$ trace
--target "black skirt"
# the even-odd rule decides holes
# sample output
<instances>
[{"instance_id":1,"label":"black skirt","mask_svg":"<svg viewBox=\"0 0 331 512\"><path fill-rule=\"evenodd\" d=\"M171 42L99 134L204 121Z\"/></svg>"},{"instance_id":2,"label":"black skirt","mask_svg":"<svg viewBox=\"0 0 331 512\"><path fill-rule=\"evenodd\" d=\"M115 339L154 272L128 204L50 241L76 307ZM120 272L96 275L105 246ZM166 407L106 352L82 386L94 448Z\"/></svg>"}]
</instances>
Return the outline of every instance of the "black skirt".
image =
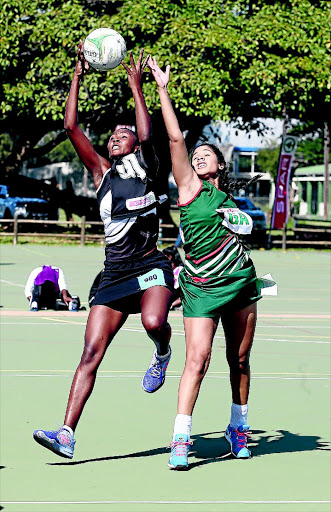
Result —
<instances>
[{"instance_id":1,"label":"black skirt","mask_svg":"<svg viewBox=\"0 0 331 512\"><path fill-rule=\"evenodd\" d=\"M105 260L105 267L102 273L101 280L92 305L104 305L121 312L128 313L136 313L140 312L140 301L143 293L149 288L153 286L166 286L173 294L174 290L174 282L173 271L169 260L160 252L156 250L152 253L139 259L116 262Z\"/></svg>"}]
</instances>

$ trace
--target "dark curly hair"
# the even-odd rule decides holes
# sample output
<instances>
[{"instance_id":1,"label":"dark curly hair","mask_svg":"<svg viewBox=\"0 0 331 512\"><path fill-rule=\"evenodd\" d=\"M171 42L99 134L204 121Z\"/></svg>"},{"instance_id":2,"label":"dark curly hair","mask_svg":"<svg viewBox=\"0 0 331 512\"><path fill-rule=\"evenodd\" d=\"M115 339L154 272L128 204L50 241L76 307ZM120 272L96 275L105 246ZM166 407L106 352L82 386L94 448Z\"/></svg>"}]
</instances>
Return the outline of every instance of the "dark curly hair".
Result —
<instances>
[{"instance_id":1,"label":"dark curly hair","mask_svg":"<svg viewBox=\"0 0 331 512\"><path fill-rule=\"evenodd\" d=\"M250 185L258 180L262 175L260 174L253 178L249 181L241 180L234 180L229 178L229 170L222 153L217 146L211 143L207 142L199 142L193 146L190 151L189 154L190 163L192 164L192 160L194 151L199 147L204 146L208 146L215 154L217 158L219 164L224 164L224 168L218 171L219 181L219 188L224 192L230 195L233 195L233 192L237 189L247 189Z\"/></svg>"}]
</instances>

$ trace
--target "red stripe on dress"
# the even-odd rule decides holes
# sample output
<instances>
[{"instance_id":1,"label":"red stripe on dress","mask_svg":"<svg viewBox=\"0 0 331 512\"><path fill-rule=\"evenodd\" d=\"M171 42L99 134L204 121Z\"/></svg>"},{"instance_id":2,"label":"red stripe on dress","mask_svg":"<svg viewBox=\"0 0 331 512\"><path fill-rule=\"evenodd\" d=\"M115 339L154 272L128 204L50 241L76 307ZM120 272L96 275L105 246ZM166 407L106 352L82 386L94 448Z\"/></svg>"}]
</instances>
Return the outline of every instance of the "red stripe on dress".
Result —
<instances>
[{"instance_id":1,"label":"red stripe on dress","mask_svg":"<svg viewBox=\"0 0 331 512\"><path fill-rule=\"evenodd\" d=\"M201 185L199 189L195 195L194 194L193 198L186 203L179 203L179 200L177 200L177 206L182 207L180 206L185 206L189 204L194 200L201 190L203 186L203 182L201 180Z\"/></svg>"},{"instance_id":2,"label":"red stripe on dress","mask_svg":"<svg viewBox=\"0 0 331 512\"><path fill-rule=\"evenodd\" d=\"M233 237L234 239L234 235L229 235L231 236L226 235L220 242L221 245L216 249L212 252L198 260L191 260L196 264L198 264L207 259L208 259L219 252Z\"/></svg>"},{"instance_id":3,"label":"red stripe on dress","mask_svg":"<svg viewBox=\"0 0 331 512\"><path fill-rule=\"evenodd\" d=\"M211 279L209 278L201 278L194 276L190 276L191 280L193 280L195 282L200 283L204 283L209 281Z\"/></svg>"}]
</instances>

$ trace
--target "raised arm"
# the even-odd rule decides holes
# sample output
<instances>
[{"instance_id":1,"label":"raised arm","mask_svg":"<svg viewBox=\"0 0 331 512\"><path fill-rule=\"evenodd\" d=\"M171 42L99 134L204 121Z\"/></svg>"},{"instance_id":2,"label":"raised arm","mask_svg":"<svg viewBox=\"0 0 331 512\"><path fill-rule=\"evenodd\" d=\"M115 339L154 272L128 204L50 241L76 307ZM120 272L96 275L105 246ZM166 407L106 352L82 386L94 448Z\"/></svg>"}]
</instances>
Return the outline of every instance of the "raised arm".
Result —
<instances>
[{"instance_id":1,"label":"raised arm","mask_svg":"<svg viewBox=\"0 0 331 512\"><path fill-rule=\"evenodd\" d=\"M201 184L200 180L193 170L189 160L184 138L182 133L168 93L167 86L169 82L170 70L170 66L167 66L164 73L158 65L155 56L153 59L149 59L148 64L158 86L158 90L160 98L162 114L170 142L170 147L173 169L173 175L178 187L179 199L179 203L185 203L191 200L200 188Z\"/></svg>"},{"instance_id":2,"label":"raised arm","mask_svg":"<svg viewBox=\"0 0 331 512\"><path fill-rule=\"evenodd\" d=\"M132 91L135 104L135 112L138 138L140 142L144 142L150 139L151 135L151 122L142 89L142 77L149 55L142 63L144 51L142 48L136 64L132 52L130 52L130 67L122 61L122 65L125 69L127 71L129 84Z\"/></svg>"},{"instance_id":3,"label":"raised arm","mask_svg":"<svg viewBox=\"0 0 331 512\"><path fill-rule=\"evenodd\" d=\"M78 114L78 95L81 80L89 67L83 56L82 49L83 44L81 40L78 49L78 57L66 106L65 115L64 126L69 138L73 145L80 159L84 165L89 171L92 174L96 189L99 185L103 174L107 168L108 162L95 151L91 143L79 126L77 118Z\"/></svg>"}]
</instances>

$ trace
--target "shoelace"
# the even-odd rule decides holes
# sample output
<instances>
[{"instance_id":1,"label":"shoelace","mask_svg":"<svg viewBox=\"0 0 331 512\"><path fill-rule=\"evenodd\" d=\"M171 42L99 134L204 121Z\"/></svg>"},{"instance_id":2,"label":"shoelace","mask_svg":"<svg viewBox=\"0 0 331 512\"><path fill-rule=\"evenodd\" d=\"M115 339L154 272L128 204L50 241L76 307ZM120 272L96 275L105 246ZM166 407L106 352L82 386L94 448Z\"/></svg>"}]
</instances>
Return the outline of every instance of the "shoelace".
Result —
<instances>
[{"instance_id":1,"label":"shoelace","mask_svg":"<svg viewBox=\"0 0 331 512\"><path fill-rule=\"evenodd\" d=\"M247 444L247 437L251 437L251 432L249 431L240 432L238 429L233 429L233 433L236 433L237 435L237 441L239 448L245 448Z\"/></svg>"},{"instance_id":2,"label":"shoelace","mask_svg":"<svg viewBox=\"0 0 331 512\"><path fill-rule=\"evenodd\" d=\"M188 442L180 441L173 441L170 445L170 447L172 451L175 450L175 455L180 457L181 456L185 456L186 454L187 447L193 445L193 441L186 441Z\"/></svg>"},{"instance_id":3,"label":"shoelace","mask_svg":"<svg viewBox=\"0 0 331 512\"><path fill-rule=\"evenodd\" d=\"M160 377L162 370L162 366L156 362L153 366L150 372L151 376L158 378Z\"/></svg>"},{"instance_id":4,"label":"shoelace","mask_svg":"<svg viewBox=\"0 0 331 512\"><path fill-rule=\"evenodd\" d=\"M69 432L64 429L63 428L63 427L57 420L56 422L58 425L57 435L59 439L62 443L64 442L64 440L63 436L65 436L67 442L64 443L65 444L67 444L67 446L74 446L75 442L76 442L71 436ZM59 434L64 430L65 434L62 433L60 438L59 435Z\"/></svg>"}]
</instances>

